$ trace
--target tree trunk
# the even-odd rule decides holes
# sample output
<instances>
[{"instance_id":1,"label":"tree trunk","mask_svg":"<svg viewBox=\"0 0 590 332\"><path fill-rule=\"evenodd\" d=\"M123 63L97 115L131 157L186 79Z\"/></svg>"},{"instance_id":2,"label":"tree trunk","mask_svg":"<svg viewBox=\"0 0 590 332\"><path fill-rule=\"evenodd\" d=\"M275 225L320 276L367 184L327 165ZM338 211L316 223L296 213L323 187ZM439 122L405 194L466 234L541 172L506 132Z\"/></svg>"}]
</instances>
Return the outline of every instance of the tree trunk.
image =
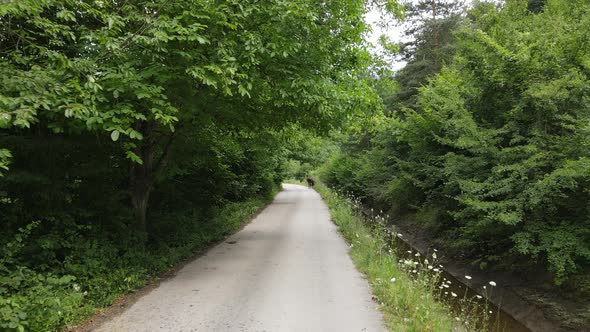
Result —
<instances>
[{"instance_id":1,"label":"tree trunk","mask_svg":"<svg viewBox=\"0 0 590 332\"><path fill-rule=\"evenodd\" d=\"M132 162L130 169L130 188L131 204L134 210L136 230L147 239L149 228L147 222L147 215L150 195L152 191L157 172L164 168L168 160L170 153L171 147L176 136L176 132L171 133L162 149L158 149L157 142L162 141L155 138L155 131L157 127L157 123L153 121L143 121L136 124L135 129L143 134L144 140L132 151L142 159L142 164ZM162 150L160 154L156 160L156 154L158 150Z\"/></svg>"},{"instance_id":2,"label":"tree trunk","mask_svg":"<svg viewBox=\"0 0 590 332\"><path fill-rule=\"evenodd\" d=\"M152 181L145 171L146 169L140 166L141 167L133 167L138 171L132 172L131 191L131 202L134 210L136 230L143 234L147 234L147 225L146 221L149 198L152 188Z\"/></svg>"},{"instance_id":3,"label":"tree trunk","mask_svg":"<svg viewBox=\"0 0 590 332\"><path fill-rule=\"evenodd\" d=\"M437 16L437 6L436 1L438 0L431 0L432 18L433 22L434 36L434 45L433 49L434 61L435 66L438 71L438 66L439 60L438 62L439 40L439 29L438 24L436 20Z\"/></svg>"},{"instance_id":4,"label":"tree trunk","mask_svg":"<svg viewBox=\"0 0 590 332\"><path fill-rule=\"evenodd\" d=\"M154 175L154 166L155 144L152 134L156 125L154 122L144 122L139 123L136 127L136 130L142 133L144 137L144 141L136 148L132 151L142 159L143 163L139 164L135 162L132 163L130 169L130 185L131 203L134 210L136 229L143 235L147 235L147 211L149 199L153 187Z\"/></svg>"}]
</instances>

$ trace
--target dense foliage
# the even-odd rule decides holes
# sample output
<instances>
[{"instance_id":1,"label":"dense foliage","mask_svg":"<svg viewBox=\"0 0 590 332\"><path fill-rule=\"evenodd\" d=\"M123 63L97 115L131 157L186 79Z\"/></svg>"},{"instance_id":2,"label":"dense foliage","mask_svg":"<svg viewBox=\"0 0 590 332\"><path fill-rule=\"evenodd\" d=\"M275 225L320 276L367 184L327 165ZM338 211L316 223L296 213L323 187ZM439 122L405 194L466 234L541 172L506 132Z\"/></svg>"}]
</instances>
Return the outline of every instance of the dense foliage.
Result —
<instances>
[{"instance_id":1,"label":"dense foliage","mask_svg":"<svg viewBox=\"0 0 590 332\"><path fill-rule=\"evenodd\" d=\"M146 279L228 231L271 194L286 172L285 161L295 155L301 156L307 150L294 147L313 134L323 133L364 109L373 109L376 96L359 74L371 60L361 43L366 27L362 19L369 2L389 11L399 11L395 1L319 1L193 0L98 1L90 0L1 1L0 3L0 187L0 255L0 330L55 330L90 313L93 307L107 305L115 296L141 285ZM229 213L240 206L242 214Z\"/></svg>"},{"instance_id":2,"label":"dense foliage","mask_svg":"<svg viewBox=\"0 0 590 332\"><path fill-rule=\"evenodd\" d=\"M381 62L375 62L364 47L363 34L368 30L362 17L371 5L399 16L400 6L393 0L293 1L226 0L143 0L137 1L91 0L11 0L0 2L0 312L0 330L55 330L91 314L96 307L110 304L115 297L137 287L205 245L236 229L241 221L266 202L283 178L303 178L335 153L321 173L326 183L359 196L364 202L431 230L443 244L481 268L498 267L521 271L547 272L556 284L576 282L581 294L590 294L590 280L584 276L590 269L590 80L590 5L587 0L508 0L502 3L476 1L468 11L456 0L419 0L406 5L410 42L401 45L400 54L409 64L392 78ZM330 141L320 136L345 123L348 127Z\"/></svg>"},{"instance_id":3,"label":"dense foliage","mask_svg":"<svg viewBox=\"0 0 590 332\"><path fill-rule=\"evenodd\" d=\"M590 119L590 5L586 0L550 1L545 2L510 0L501 5L493 3L478 3L468 13L468 21L454 29L455 53L451 63L419 90L416 108L405 108L375 120L375 126L361 131L344 146L343 153L323 170L324 178L331 185L359 194L367 202L403 218L413 215L421 225L430 229L450 247L482 268L493 266L522 271L542 269L549 272L557 285L584 275L590 266L590 213L588 203L590 196L590 162L588 134ZM579 294L588 294L590 289L588 281L577 285Z\"/></svg>"}]
</instances>

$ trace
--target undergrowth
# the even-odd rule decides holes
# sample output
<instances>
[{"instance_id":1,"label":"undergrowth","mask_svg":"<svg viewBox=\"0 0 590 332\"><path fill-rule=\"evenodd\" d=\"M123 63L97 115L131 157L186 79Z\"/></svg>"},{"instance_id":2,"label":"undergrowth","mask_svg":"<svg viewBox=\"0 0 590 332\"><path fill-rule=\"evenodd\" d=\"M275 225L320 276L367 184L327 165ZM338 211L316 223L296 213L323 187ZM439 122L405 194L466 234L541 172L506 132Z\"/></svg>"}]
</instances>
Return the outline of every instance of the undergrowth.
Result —
<instances>
[{"instance_id":1,"label":"undergrowth","mask_svg":"<svg viewBox=\"0 0 590 332\"><path fill-rule=\"evenodd\" d=\"M57 263L44 267L23 265L22 255L30 255L28 243L30 236L39 226L39 222L34 222L21 229L17 235L0 249L0 331L56 331L80 322L95 313L97 309L110 305L114 300L151 282L159 275L211 244L222 239L239 229L245 220L270 201L271 196L264 198L260 197L241 202L226 204L205 216L197 211L182 211L160 218L166 218L164 225L174 220L176 228L147 246L122 237L117 241L95 237L96 233L85 233L81 230L72 231L71 237L62 240L71 242L69 254Z\"/></svg>"}]
</instances>

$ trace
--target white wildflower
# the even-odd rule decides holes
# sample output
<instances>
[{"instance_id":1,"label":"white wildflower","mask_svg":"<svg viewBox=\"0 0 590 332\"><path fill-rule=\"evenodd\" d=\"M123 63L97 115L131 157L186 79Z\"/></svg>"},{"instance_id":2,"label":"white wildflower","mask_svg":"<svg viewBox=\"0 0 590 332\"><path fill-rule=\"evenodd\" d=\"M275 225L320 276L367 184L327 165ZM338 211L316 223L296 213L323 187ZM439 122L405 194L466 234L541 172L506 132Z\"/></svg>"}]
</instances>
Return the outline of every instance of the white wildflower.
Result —
<instances>
[{"instance_id":1,"label":"white wildflower","mask_svg":"<svg viewBox=\"0 0 590 332\"><path fill-rule=\"evenodd\" d=\"M394 283L396 280L395 276L394 278L393 276L390 280L391 283Z\"/></svg>"},{"instance_id":2,"label":"white wildflower","mask_svg":"<svg viewBox=\"0 0 590 332\"><path fill-rule=\"evenodd\" d=\"M490 281L489 284L492 286L496 286L496 283L494 281Z\"/></svg>"},{"instance_id":3,"label":"white wildflower","mask_svg":"<svg viewBox=\"0 0 590 332\"><path fill-rule=\"evenodd\" d=\"M451 292L451 294L453 297L457 297L457 294L453 292Z\"/></svg>"},{"instance_id":4,"label":"white wildflower","mask_svg":"<svg viewBox=\"0 0 590 332\"><path fill-rule=\"evenodd\" d=\"M472 277L468 275L466 275L465 278L469 280L473 278Z\"/></svg>"}]
</instances>

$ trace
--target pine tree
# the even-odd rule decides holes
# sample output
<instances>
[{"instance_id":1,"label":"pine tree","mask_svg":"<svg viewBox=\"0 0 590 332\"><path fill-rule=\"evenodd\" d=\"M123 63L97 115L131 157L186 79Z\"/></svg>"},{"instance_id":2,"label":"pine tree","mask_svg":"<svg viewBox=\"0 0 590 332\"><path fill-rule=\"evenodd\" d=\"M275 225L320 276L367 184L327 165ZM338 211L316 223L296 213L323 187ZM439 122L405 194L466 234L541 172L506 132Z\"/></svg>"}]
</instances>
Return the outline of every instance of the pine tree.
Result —
<instances>
[{"instance_id":1,"label":"pine tree","mask_svg":"<svg viewBox=\"0 0 590 332\"><path fill-rule=\"evenodd\" d=\"M452 32L460 25L464 11L463 0L421 0L416 2L409 2L405 4L407 18L406 23L407 27L403 35L411 40L401 44L400 58L408 63L396 76L399 87L396 97L395 108L405 107L416 108L418 89L427 83L428 79L440 71L444 64L450 62L455 49L456 42Z\"/></svg>"}]
</instances>

